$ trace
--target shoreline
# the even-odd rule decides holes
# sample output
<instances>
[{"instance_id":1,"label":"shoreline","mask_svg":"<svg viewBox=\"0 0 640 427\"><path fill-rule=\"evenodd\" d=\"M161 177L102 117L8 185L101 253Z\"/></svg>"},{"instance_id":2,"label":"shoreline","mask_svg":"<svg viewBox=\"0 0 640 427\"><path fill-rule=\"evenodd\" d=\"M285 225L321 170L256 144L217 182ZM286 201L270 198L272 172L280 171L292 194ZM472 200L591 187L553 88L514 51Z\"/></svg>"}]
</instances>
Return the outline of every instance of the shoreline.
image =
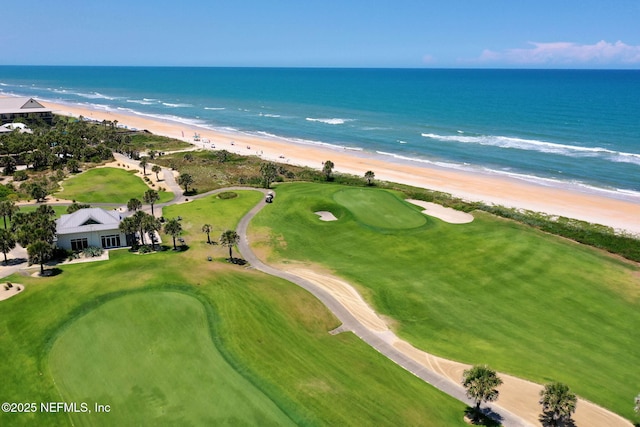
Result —
<instances>
[{"instance_id":1,"label":"shoreline","mask_svg":"<svg viewBox=\"0 0 640 427\"><path fill-rule=\"evenodd\" d=\"M481 202L572 218L611 227L617 231L640 236L640 201L632 201L588 191L547 186L510 177L498 176L492 174L451 169L435 165L390 158L381 155L339 147L299 143L282 138L212 130L192 124L147 117L141 115L42 101L44 105L52 109L54 114L76 117L82 116L94 120L118 120L118 126L148 131L154 134L175 138L193 144L196 148L205 149L225 150L244 155L256 155L265 160L321 169L324 160L330 160L335 164L334 172L363 176L366 171L373 170L376 179L444 192L468 201ZM194 134L200 135L200 141L194 141Z\"/></svg>"}]
</instances>

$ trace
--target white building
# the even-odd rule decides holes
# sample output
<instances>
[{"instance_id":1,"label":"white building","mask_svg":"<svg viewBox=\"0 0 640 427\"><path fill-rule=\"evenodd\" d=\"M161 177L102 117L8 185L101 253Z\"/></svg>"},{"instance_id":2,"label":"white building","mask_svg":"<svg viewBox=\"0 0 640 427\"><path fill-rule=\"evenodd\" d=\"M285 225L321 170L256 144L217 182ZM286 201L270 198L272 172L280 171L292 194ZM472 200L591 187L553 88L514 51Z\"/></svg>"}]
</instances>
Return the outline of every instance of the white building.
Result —
<instances>
[{"instance_id":1,"label":"white building","mask_svg":"<svg viewBox=\"0 0 640 427\"><path fill-rule=\"evenodd\" d=\"M124 233L120 232L119 227L122 218L117 211L109 211L99 208L85 208L77 211L71 214L62 215L56 222L57 246L61 248L74 250L81 250L90 246L94 247L111 248L128 246L126 237Z\"/></svg>"}]
</instances>

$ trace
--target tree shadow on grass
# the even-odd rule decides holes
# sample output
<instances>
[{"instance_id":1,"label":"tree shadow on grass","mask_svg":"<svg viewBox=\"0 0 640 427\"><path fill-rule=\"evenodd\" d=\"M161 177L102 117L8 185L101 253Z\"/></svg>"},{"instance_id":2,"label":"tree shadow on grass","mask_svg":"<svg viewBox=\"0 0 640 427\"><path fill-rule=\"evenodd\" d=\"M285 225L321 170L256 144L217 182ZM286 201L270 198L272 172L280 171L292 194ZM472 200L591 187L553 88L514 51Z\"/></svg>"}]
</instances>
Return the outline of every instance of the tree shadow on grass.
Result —
<instances>
[{"instance_id":1,"label":"tree shadow on grass","mask_svg":"<svg viewBox=\"0 0 640 427\"><path fill-rule=\"evenodd\" d=\"M491 427L498 427L502 425L503 417L499 414L495 412L488 408L481 409L480 414L476 413L475 408L467 406L465 410L465 418L473 425Z\"/></svg>"},{"instance_id":2,"label":"tree shadow on grass","mask_svg":"<svg viewBox=\"0 0 640 427\"><path fill-rule=\"evenodd\" d=\"M226 261L231 263L233 264L242 265L246 265L247 263L247 261L243 259L233 257L235 258L225 258Z\"/></svg>"},{"instance_id":3,"label":"tree shadow on grass","mask_svg":"<svg viewBox=\"0 0 640 427\"><path fill-rule=\"evenodd\" d=\"M570 418L567 420L554 420L552 412L545 412L539 416L539 420L543 427L576 427L575 422Z\"/></svg>"},{"instance_id":4,"label":"tree shadow on grass","mask_svg":"<svg viewBox=\"0 0 640 427\"><path fill-rule=\"evenodd\" d=\"M53 277L58 275L62 273L63 271L62 269L55 267L53 268L49 268L44 270L43 274L38 274L39 277Z\"/></svg>"}]
</instances>

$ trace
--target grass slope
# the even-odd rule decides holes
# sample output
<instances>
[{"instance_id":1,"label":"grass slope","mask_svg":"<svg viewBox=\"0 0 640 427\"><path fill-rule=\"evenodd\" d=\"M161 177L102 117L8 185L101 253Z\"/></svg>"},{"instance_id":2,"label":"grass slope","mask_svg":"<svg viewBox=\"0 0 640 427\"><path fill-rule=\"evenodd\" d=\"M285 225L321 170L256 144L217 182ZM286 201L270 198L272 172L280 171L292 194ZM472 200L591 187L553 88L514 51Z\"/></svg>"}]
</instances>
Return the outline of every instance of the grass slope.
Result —
<instances>
[{"instance_id":1,"label":"grass slope","mask_svg":"<svg viewBox=\"0 0 640 427\"><path fill-rule=\"evenodd\" d=\"M25 292L1 303L0 332L0 374L3 380L0 397L3 401L42 402L67 400L115 403L130 395L134 400L126 406L116 405L111 412L122 411L118 418L96 417L96 424L118 424L128 413L163 395L167 398L165 415L155 413L157 425L174 422L173 414L185 413L189 402L169 400L166 379L157 378L158 383L147 382L148 392L122 388L108 396L105 384L99 396L88 396L78 387L62 384L66 394L60 395L53 380L68 372L57 366L74 356L79 367L106 363L113 356L93 350L85 355L81 348L67 349L65 343L56 344L59 337L87 342L89 328L95 325L109 326L104 309L113 317L138 318L146 311L153 321L142 328L155 328L156 342L149 343L165 350L183 341L163 342L164 333L174 338L179 328L169 327L162 315L136 300L128 300L130 293L151 298L159 292L177 292L197 299L205 309L211 339L226 362L270 399L297 425L388 425L463 426L462 416L465 405L444 395L386 359L349 333L332 336L326 332L337 326L337 321L318 301L305 291L284 281L241 267L220 262L208 262L205 257L220 248L204 244L206 237L200 230L202 221L224 228L235 228L238 220L262 195L257 192L238 192L239 198L223 201L213 197L175 206L167 217L181 215L189 250L180 252L168 251L145 255L137 255L122 251L112 251L110 261L61 266L62 273L49 279L15 275L7 279L27 286ZM68 414L0 414L0 425L69 425ZM95 383L109 381L133 369L116 360L119 367ZM195 322L202 326L204 320L191 303L186 303L188 315L201 320L184 320L193 330ZM220 412L218 392L211 391L207 409ZM111 311L109 304L117 301L136 307ZM190 373L186 380L175 378L176 387L183 383L200 384ZM131 324L122 334L136 333L137 324ZM186 366L194 366L192 358L182 352ZM139 331L141 342L155 333ZM206 379L211 374L205 370L196 371ZM143 313L130 314L139 304ZM77 372L70 372L71 378L81 379ZM172 364L165 368L173 372L178 369ZM197 331L183 332L190 336L202 333ZM167 358L152 359L162 365ZM175 348L177 352L189 351L185 348ZM89 319L89 325L83 325L83 319ZM128 335L125 341L135 343Z\"/></svg>"},{"instance_id":2,"label":"grass slope","mask_svg":"<svg viewBox=\"0 0 640 427\"><path fill-rule=\"evenodd\" d=\"M322 264L358 286L379 312L396 320L398 332L417 346L435 354L470 363L488 363L494 368L542 383L555 379L569 384L578 394L634 420L631 402L637 393L640 331L640 276L638 267L592 249L483 213L475 213L477 219L471 224L453 225L429 218L423 227L393 232L372 228L342 195L345 189L337 185L287 184L277 187L277 202L261 212L251 225L254 236L265 236L265 246L274 247L272 261L291 259ZM382 190L376 190L381 194L376 203L368 202L371 209L388 210L397 203ZM321 209L334 211L340 219L334 222L321 222L313 212ZM407 212L414 212L414 206L406 205Z\"/></svg>"},{"instance_id":3,"label":"grass slope","mask_svg":"<svg viewBox=\"0 0 640 427\"><path fill-rule=\"evenodd\" d=\"M94 168L66 180L63 184L64 190L54 195L56 197L69 200L74 200L85 203L118 203L125 204L132 198L136 198L142 201L144 194L149 188L140 178L134 175L134 171L129 171L117 168ZM157 203L162 203L170 201L173 197L173 193L162 191L158 191L160 198Z\"/></svg>"},{"instance_id":4,"label":"grass slope","mask_svg":"<svg viewBox=\"0 0 640 427\"><path fill-rule=\"evenodd\" d=\"M108 302L78 319L59 336L51 349L49 364L54 380L65 401L73 401L82 396L86 402L92 398L99 402L109 403L115 410L107 416L111 425L136 425L162 423L189 425L220 425L224 424L257 425L294 425L290 419L265 395L230 366L217 350L210 337L206 310L198 299L183 293L158 291L130 294ZM106 414L93 412L70 415L75 425L99 425Z\"/></svg>"}]
</instances>

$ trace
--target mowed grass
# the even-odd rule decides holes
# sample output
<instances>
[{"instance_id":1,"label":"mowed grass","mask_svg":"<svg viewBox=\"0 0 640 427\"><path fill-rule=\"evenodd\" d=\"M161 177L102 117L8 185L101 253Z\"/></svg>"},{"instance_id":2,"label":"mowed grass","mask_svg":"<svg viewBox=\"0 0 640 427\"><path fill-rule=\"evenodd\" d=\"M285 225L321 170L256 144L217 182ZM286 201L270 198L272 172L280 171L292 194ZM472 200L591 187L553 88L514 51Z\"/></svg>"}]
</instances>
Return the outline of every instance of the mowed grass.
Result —
<instances>
[{"instance_id":1,"label":"mowed grass","mask_svg":"<svg viewBox=\"0 0 640 427\"><path fill-rule=\"evenodd\" d=\"M234 228L242 215L262 197L261 193L242 190L234 200L207 198L173 207L166 217L181 215L189 250L136 255L123 250L110 252L110 261L60 266L61 274L47 278L14 275L7 280L27 285L24 293L0 303L0 359L8 362L0 364L0 398L4 401L27 402L73 401L112 404L111 413L96 417L72 416L78 424L123 425L122 420L138 420L134 411L154 411L153 425L185 424L206 414L234 413L233 408L216 408L228 399L218 395L229 392L227 384L217 389L216 383L203 384L213 373L231 366L297 425L389 425L462 426L465 405L447 396L392 363L350 333L331 335L327 332L338 326L338 321L309 293L287 282L236 265L206 260L205 255L220 249L203 243L207 237L199 230L203 221L224 229ZM22 414L0 413L0 425L70 425L69 414ZM91 330L96 326L113 338L138 347L126 352L119 348L106 349L106 342L91 343ZM204 398L196 388L210 392L204 409L192 416L186 413L192 404L183 398L194 392L196 401ZM197 359L213 357L203 335L207 335L228 365L219 365L210 358L205 367ZM204 423L208 425L238 425L248 411L244 405L235 416ZM155 295L175 292L185 296L174 310L168 300L156 301ZM162 357L147 356L156 366L141 367L145 344L148 350L172 353ZM137 369L142 370L145 390L133 389L134 381L123 378ZM106 370L109 360L115 363L106 376L91 377L94 363ZM176 357L192 372L177 374ZM130 381L131 387L111 387L110 381ZM65 338L86 345L67 349ZM76 365L86 376L70 366L69 376L62 363ZM176 325L173 320L186 323L187 331ZM198 351L190 352L187 337ZM139 343L132 336L140 328ZM201 306L206 311L206 323L202 316ZM123 361L108 352L118 352ZM93 340L102 341L95 332ZM178 390L168 391L169 384Z\"/></svg>"},{"instance_id":2,"label":"mowed grass","mask_svg":"<svg viewBox=\"0 0 640 427\"><path fill-rule=\"evenodd\" d=\"M132 198L136 198L142 201L144 194L149 188L140 178L134 175L134 171L128 171L123 169L106 167L91 169L65 180L63 184L63 191L56 193L54 197L86 203L116 203L125 204ZM157 203L169 202L173 197L173 193L157 190L160 197Z\"/></svg>"},{"instance_id":3,"label":"mowed grass","mask_svg":"<svg viewBox=\"0 0 640 427\"><path fill-rule=\"evenodd\" d=\"M632 402L638 392L640 355L640 267L584 246L482 213L475 212L475 222L463 225L451 225L430 217L422 227L394 231L372 228L368 219L363 224L361 213L352 211L352 197L346 204L341 197L346 188L335 185L305 184L278 185L276 201L257 216L250 229L255 238L263 237L259 249L272 248L270 261L295 260L319 264L331 269L357 286L379 313L394 319L397 332L422 349L449 358L469 363L487 363L496 369L541 383L553 380L564 382L580 395L631 419L635 419ZM313 212L319 208L335 211L338 221L322 223ZM390 199L384 190L374 190L381 194L376 203L367 202L372 216L377 205L383 212ZM415 208L407 203L405 209L412 213Z\"/></svg>"},{"instance_id":4,"label":"mowed grass","mask_svg":"<svg viewBox=\"0 0 640 427\"><path fill-rule=\"evenodd\" d=\"M187 294L175 292L158 291L136 293L120 297L106 303L73 322L55 341L49 357L49 365L53 378L65 401L74 401L82 396L93 397L98 403L109 404L114 410L108 414L110 425L141 425L174 423L184 425L294 425L292 421L263 393L229 365L218 351L210 337L206 309L199 300ZM90 413L70 414L74 425L100 425L105 413Z\"/></svg>"}]
</instances>

